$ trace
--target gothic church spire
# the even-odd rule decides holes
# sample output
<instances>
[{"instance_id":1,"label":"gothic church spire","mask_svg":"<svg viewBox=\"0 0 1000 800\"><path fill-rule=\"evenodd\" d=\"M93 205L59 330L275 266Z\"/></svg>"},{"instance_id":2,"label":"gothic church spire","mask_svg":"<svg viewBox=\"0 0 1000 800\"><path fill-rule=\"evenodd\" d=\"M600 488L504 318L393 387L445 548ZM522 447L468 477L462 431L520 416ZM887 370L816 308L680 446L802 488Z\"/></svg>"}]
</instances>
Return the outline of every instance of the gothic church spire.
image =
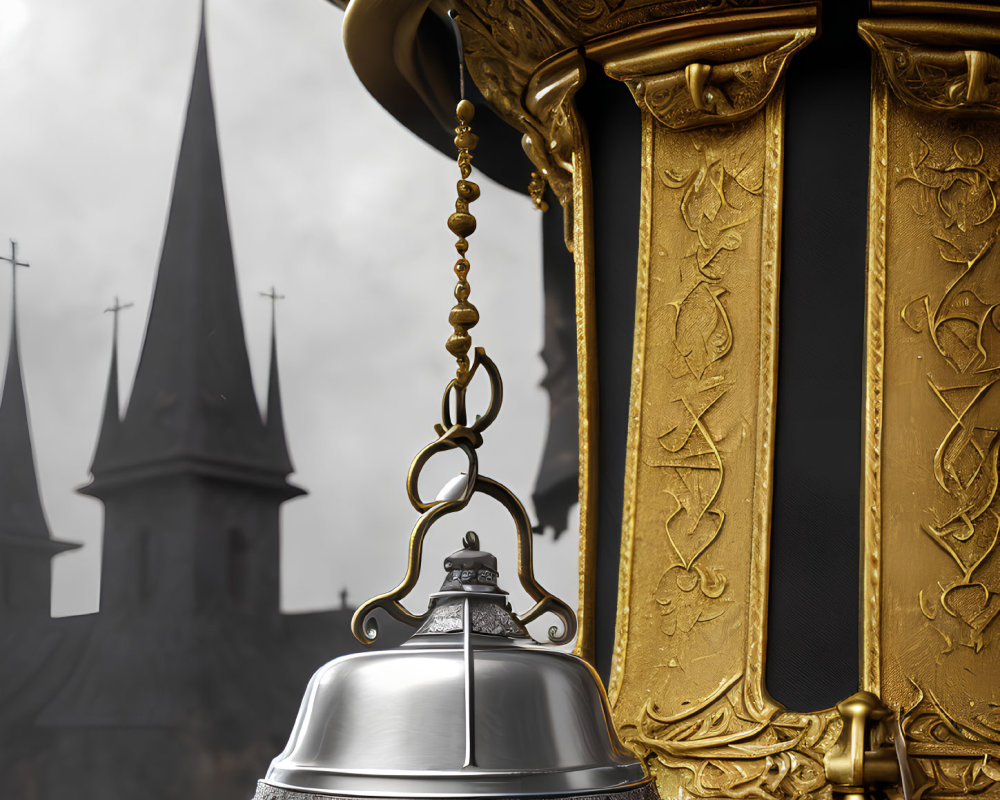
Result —
<instances>
[{"instance_id":1,"label":"gothic church spire","mask_svg":"<svg viewBox=\"0 0 1000 800\"><path fill-rule=\"evenodd\" d=\"M284 295L279 295L272 285L270 292L261 292L261 295L271 300L271 332L268 395L266 413L266 429L269 442L269 448L274 457L286 465L287 472L293 471L284 425L278 366L276 336L276 301L284 299Z\"/></svg>"},{"instance_id":2,"label":"gothic church spire","mask_svg":"<svg viewBox=\"0 0 1000 800\"><path fill-rule=\"evenodd\" d=\"M120 434L121 421L120 414L118 360L118 325L120 312L133 306L133 302L122 304L116 295L113 305L104 311L113 314L112 333L112 349L101 429L90 469L92 473L101 472L106 467L114 452L116 443Z\"/></svg>"},{"instance_id":3,"label":"gothic church spire","mask_svg":"<svg viewBox=\"0 0 1000 800\"><path fill-rule=\"evenodd\" d=\"M12 280L11 321L7 363L0 403L0 549L7 547L28 547L42 555L49 556L79 546L52 539L41 501L30 431L28 412L20 354L16 294L18 268L29 266L18 259L16 242L11 241L11 257L0 257L11 265L13 275Z\"/></svg>"},{"instance_id":4,"label":"gothic church spire","mask_svg":"<svg viewBox=\"0 0 1000 800\"><path fill-rule=\"evenodd\" d=\"M188 107L161 256L142 350L131 395L114 444L95 461L94 482L85 490L95 494L103 483L115 484L181 472L204 474L268 486L289 496L301 493L284 480L291 469L285 449L273 444L264 424L253 388L240 307L218 141L203 13ZM106 415L105 423L114 426L114 420Z\"/></svg>"}]
</instances>

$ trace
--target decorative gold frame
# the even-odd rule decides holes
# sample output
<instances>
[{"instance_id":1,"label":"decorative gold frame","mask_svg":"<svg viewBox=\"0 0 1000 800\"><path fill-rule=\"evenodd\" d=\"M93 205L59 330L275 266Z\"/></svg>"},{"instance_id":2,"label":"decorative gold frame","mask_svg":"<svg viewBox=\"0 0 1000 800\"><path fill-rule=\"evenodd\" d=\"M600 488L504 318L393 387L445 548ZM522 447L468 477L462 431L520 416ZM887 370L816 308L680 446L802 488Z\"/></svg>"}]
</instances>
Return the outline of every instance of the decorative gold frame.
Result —
<instances>
[{"instance_id":1,"label":"decorative gold frame","mask_svg":"<svg viewBox=\"0 0 1000 800\"><path fill-rule=\"evenodd\" d=\"M1000 797L1000 622L1000 500L997 496L1000 408L993 388L1000 379L1000 254L995 243L1000 234L1000 58L1000 9L981 4L882 1L873 8L888 15L862 21L859 30L874 52L868 269L867 378L865 449L864 686L898 711L925 798Z\"/></svg>"}]
</instances>

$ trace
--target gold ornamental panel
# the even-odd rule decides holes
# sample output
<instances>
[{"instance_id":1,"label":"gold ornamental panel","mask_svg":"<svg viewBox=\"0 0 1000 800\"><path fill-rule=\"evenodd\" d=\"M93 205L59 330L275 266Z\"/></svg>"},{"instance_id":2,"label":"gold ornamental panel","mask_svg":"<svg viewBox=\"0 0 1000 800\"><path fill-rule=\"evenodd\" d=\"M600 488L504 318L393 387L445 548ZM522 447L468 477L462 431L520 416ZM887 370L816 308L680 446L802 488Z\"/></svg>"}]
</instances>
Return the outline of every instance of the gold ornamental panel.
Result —
<instances>
[{"instance_id":1,"label":"gold ornamental panel","mask_svg":"<svg viewBox=\"0 0 1000 800\"><path fill-rule=\"evenodd\" d=\"M609 695L623 740L645 756L663 796L793 798L828 792L822 755L839 734L840 720L834 713L803 714L788 712L767 695L763 681L776 365L783 118L781 91L772 95L760 112L734 124L677 132L646 110L643 115L643 179L636 331L616 649Z\"/></svg>"},{"instance_id":2,"label":"gold ornamental panel","mask_svg":"<svg viewBox=\"0 0 1000 800\"><path fill-rule=\"evenodd\" d=\"M1000 499L997 495L1000 442L1000 244L1000 63L994 54L1000 42L1000 16L993 19L908 17L865 20L860 29L874 51L868 303L864 608L865 614L864 685L898 711L924 798L1000 797ZM939 4L948 13L955 4L919 3L918 12Z\"/></svg>"}]
</instances>

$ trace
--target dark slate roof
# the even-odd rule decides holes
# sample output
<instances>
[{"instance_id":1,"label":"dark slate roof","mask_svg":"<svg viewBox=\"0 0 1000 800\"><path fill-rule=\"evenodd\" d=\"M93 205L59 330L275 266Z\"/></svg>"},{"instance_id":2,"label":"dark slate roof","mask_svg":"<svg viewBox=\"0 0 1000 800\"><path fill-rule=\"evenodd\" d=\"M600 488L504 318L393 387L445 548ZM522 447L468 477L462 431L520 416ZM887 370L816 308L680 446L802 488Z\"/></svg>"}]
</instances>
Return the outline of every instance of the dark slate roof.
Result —
<instances>
[{"instance_id":1,"label":"dark slate roof","mask_svg":"<svg viewBox=\"0 0 1000 800\"><path fill-rule=\"evenodd\" d=\"M53 693L36 723L43 726L123 727L180 728L198 711L197 672L199 650L193 621L189 619L147 619L133 609L125 612L101 612L95 616L91 631L71 673Z\"/></svg>"},{"instance_id":2,"label":"dark slate roof","mask_svg":"<svg viewBox=\"0 0 1000 800\"><path fill-rule=\"evenodd\" d=\"M6 655L0 662L0 765L15 740L23 739L39 713L62 687L76 666L94 619L93 615L46 620L41 625L37 620L4 613L0 618L0 651Z\"/></svg>"},{"instance_id":3,"label":"dark slate roof","mask_svg":"<svg viewBox=\"0 0 1000 800\"><path fill-rule=\"evenodd\" d=\"M249 480L291 495L301 493L284 481L291 467L284 446L277 446L265 427L254 392L241 315L212 96L204 22L200 34L186 122L175 174L172 199L145 338L131 396L115 442L95 460L94 483L83 491L98 494L101 486L177 472L203 473L230 480ZM115 424L106 408L105 424Z\"/></svg>"},{"instance_id":4,"label":"dark slate roof","mask_svg":"<svg viewBox=\"0 0 1000 800\"><path fill-rule=\"evenodd\" d=\"M41 501L37 478L20 356L15 295L12 299L11 329L7 365L0 405L0 546L29 547L49 555L80 546L52 539Z\"/></svg>"},{"instance_id":5,"label":"dark slate roof","mask_svg":"<svg viewBox=\"0 0 1000 800\"><path fill-rule=\"evenodd\" d=\"M122 612L101 612L95 619L85 650L79 655L72 673L52 695L37 719L42 727L78 727L183 728L196 718L207 724L218 747L237 748L242 740L264 734L274 739L269 758L278 752L292 725L307 683L314 671L331 658L364 649L350 634L351 609L284 616L278 622L232 616L214 617L206 614L174 619L153 618L134 609Z\"/></svg>"}]
</instances>

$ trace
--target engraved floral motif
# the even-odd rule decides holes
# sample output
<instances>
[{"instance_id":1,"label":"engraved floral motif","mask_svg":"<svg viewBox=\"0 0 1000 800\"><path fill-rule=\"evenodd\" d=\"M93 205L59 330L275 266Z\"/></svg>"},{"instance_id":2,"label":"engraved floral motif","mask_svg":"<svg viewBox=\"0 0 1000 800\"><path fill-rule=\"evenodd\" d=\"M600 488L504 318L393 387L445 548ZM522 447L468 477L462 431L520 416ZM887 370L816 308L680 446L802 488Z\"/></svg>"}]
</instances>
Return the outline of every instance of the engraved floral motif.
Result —
<instances>
[{"instance_id":1,"label":"engraved floral motif","mask_svg":"<svg viewBox=\"0 0 1000 800\"><path fill-rule=\"evenodd\" d=\"M661 713L652 701L648 702L637 725L622 730L626 741L638 750L655 754L689 775L680 792L680 798L752 798L756 800L796 800L829 796L822 755L839 733L841 721L833 711L820 714L794 714L773 705L764 713L755 713L745 696L745 678L738 675L722 683L714 693L696 702L683 704L683 711L670 715Z\"/></svg>"},{"instance_id":2,"label":"engraved floral motif","mask_svg":"<svg viewBox=\"0 0 1000 800\"><path fill-rule=\"evenodd\" d=\"M999 703L984 701L973 705L969 712L960 716L947 711L933 692L924 690L911 678L914 695L912 702L901 710L902 725L909 747L917 754L911 761L919 771L917 778L923 785L918 794L930 798L950 798L980 795L1000 787L1000 709ZM920 757L928 748L935 749L947 746L950 751L968 751L968 757L934 758Z\"/></svg>"},{"instance_id":3,"label":"engraved floral motif","mask_svg":"<svg viewBox=\"0 0 1000 800\"><path fill-rule=\"evenodd\" d=\"M665 327L672 346L665 360L679 395L665 407L666 429L656 437L662 451L648 462L659 469L665 497L663 530L674 558L657 583L653 596L661 615L661 630L668 635L689 632L696 624L718 618L726 606L714 603L725 595L727 580L721 570L698 563L703 555L721 534L726 514L717 504L727 467L707 419L729 388L725 374L718 366L733 347L734 334L726 306L726 279L733 255L743 243L742 229L749 219L748 201L760 196L763 186L763 165L760 157L738 146L739 128L730 135L689 134L691 156L685 168L660 170L658 179L676 198L678 210L690 237L678 245L683 250L676 296L664 305L671 314Z\"/></svg>"},{"instance_id":4,"label":"engraved floral motif","mask_svg":"<svg viewBox=\"0 0 1000 800\"><path fill-rule=\"evenodd\" d=\"M621 27L627 24L638 24L667 18L722 11L729 9L766 6L774 4L774 0L539 0L539 2L558 24L581 35L590 36L606 33L610 28Z\"/></svg>"},{"instance_id":5,"label":"engraved floral motif","mask_svg":"<svg viewBox=\"0 0 1000 800\"><path fill-rule=\"evenodd\" d=\"M534 15L527 4L518 0L466 0L465 5L476 17L485 30L487 38L506 62L519 64L521 69L532 68L546 58L562 49L564 45L559 40L550 22Z\"/></svg>"},{"instance_id":6,"label":"engraved floral motif","mask_svg":"<svg viewBox=\"0 0 1000 800\"><path fill-rule=\"evenodd\" d=\"M1000 258L995 246L1000 230L1000 217L997 213L997 176L984 161L984 144L965 132L952 139L949 152L937 155L923 138L911 159L910 170L898 183L916 188L914 214L927 219L943 265L953 275L907 303L900 312L901 319L913 332L927 335L947 368L927 374L928 387L947 414L948 424L933 457L933 475L945 498L929 512L933 518L923 525L923 532L954 561L958 575L919 592L920 611L941 636L946 654L958 643L979 652L985 645L984 632L1000 615L1000 584L983 569L996 548L1000 532L1000 502L997 497L1000 444L1000 311Z\"/></svg>"},{"instance_id":7,"label":"engraved floral motif","mask_svg":"<svg viewBox=\"0 0 1000 800\"><path fill-rule=\"evenodd\" d=\"M527 635L523 628L513 618L510 610L501 604L473 596L470 602L471 628L472 633L522 638ZM459 597L438 602L430 612L424 622L418 630L416 634L443 634L464 631L464 605L466 601Z\"/></svg>"}]
</instances>

